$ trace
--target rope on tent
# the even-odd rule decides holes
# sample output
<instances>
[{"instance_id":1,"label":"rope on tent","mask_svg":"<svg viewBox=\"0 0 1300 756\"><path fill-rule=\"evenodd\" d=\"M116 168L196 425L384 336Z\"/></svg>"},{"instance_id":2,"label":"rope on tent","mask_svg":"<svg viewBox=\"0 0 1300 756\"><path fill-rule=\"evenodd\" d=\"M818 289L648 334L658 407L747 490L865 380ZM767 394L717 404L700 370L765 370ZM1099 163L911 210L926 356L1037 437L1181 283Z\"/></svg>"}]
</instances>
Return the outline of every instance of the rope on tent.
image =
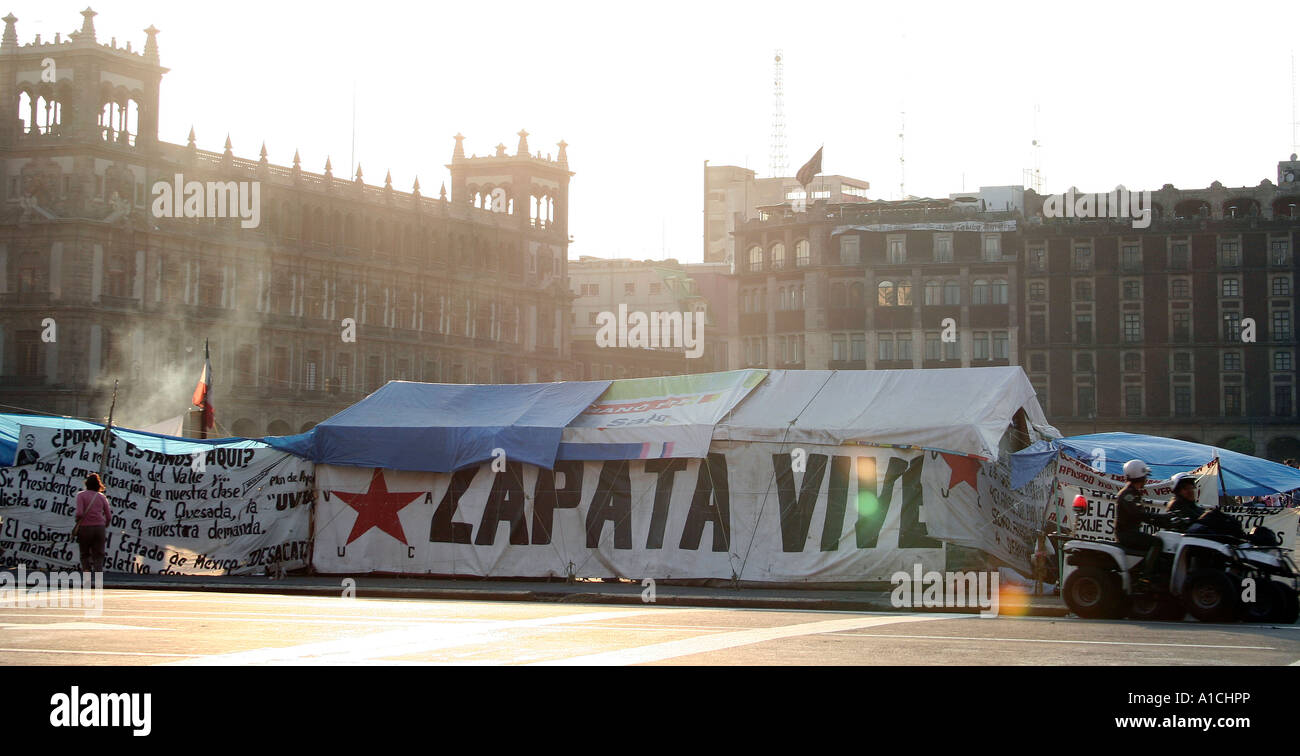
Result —
<instances>
[{"instance_id":1,"label":"rope on tent","mask_svg":"<svg viewBox=\"0 0 1300 756\"><path fill-rule=\"evenodd\" d=\"M739 570L734 577L737 582L743 574L754 543L762 516L776 477L776 472L774 468L766 488L756 517L754 521L748 545ZM823 383L808 401L795 415L789 422L780 442L778 448L783 451L790 431L795 425L801 416L826 387L836 372L830 371ZM711 468L708 474L712 475Z\"/></svg>"}]
</instances>

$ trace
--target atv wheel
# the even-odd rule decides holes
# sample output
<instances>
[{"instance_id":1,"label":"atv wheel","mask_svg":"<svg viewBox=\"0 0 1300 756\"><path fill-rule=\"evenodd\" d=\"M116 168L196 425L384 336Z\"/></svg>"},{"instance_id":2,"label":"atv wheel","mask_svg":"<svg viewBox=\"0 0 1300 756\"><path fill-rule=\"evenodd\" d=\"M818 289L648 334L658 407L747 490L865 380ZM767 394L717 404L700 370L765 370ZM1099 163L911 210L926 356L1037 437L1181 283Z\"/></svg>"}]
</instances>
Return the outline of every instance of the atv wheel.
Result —
<instances>
[{"instance_id":1,"label":"atv wheel","mask_svg":"<svg viewBox=\"0 0 1300 756\"><path fill-rule=\"evenodd\" d=\"M1127 616L1131 619L1143 621L1180 621L1185 616L1186 611L1182 604L1168 594L1160 593L1141 593L1132 595L1129 600Z\"/></svg>"},{"instance_id":2,"label":"atv wheel","mask_svg":"<svg viewBox=\"0 0 1300 756\"><path fill-rule=\"evenodd\" d=\"M1214 569L1199 569L1190 573L1184 585L1183 597L1188 611L1198 620L1204 622L1231 622L1237 619L1240 606L1240 583L1224 572Z\"/></svg>"},{"instance_id":3,"label":"atv wheel","mask_svg":"<svg viewBox=\"0 0 1300 756\"><path fill-rule=\"evenodd\" d=\"M1122 615L1123 594L1119 576L1113 572L1094 567L1080 567L1070 574L1063 587L1063 597L1070 610L1081 618L1093 619L1102 618L1116 618Z\"/></svg>"},{"instance_id":4,"label":"atv wheel","mask_svg":"<svg viewBox=\"0 0 1300 756\"><path fill-rule=\"evenodd\" d=\"M1286 599L1285 593L1290 592L1285 587L1266 576L1256 578L1257 583L1254 602L1242 602L1241 618L1243 622L1262 623L1278 622L1283 615Z\"/></svg>"},{"instance_id":5,"label":"atv wheel","mask_svg":"<svg viewBox=\"0 0 1300 756\"><path fill-rule=\"evenodd\" d=\"M1294 590L1285 584L1277 581L1272 581L1271 585L1278 597L1278 603L1275 614L1270 621L1279 624L1289 625L1295 624L1300 617L1300 598Z\"/></svg>"}]
</instances>

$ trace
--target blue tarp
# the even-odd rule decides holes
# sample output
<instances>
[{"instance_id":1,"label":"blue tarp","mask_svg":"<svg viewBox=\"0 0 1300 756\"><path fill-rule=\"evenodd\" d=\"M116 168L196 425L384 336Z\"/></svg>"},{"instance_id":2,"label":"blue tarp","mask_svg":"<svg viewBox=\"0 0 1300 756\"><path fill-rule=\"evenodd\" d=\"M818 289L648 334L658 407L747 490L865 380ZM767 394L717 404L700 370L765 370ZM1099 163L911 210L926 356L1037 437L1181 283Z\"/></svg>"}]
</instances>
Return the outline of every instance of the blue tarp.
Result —
<instances>
[{"instance_id":1,"label":"blue tarp","mask_svg":"<svg viewBox=\"0 0 1300 756\"><path fill-rule=\"evenodd\" d=\"M491 460L494 449L502 449L509 461L553 468L564 428L607 389L612 381L490 385L433 384L392 381L361 401L326 420L304 434L263 439L272 446L321 463L432 472L450 472Z\"/></svg>"},{"instance_id":2,"label":"blue tarp","mask_svg":"<svg viewBox=\"0 0 1300 756\"><path fill-rule=\"evenodd\" d=\"M209 439L198 439L182 438L114 427L114 434L138 448L166 454L191 454L213 448L263 448L267 445L259 441L237 438ZM22 444L19 434L22 426L79 430L92 430L102 428L102 424L64 417L14 414L0 414L0 467L13 465L17 450Z\"/></svg>"},{"instance_id":3,"label":"blue tarp","mask_svg":"<svg viewBox=\"0 0 1300 756\"><path fill-rule=\"evenodd\" d=\"M1093 461L1097 449L1104 451L1106 473L1120 475L1125 462L1131 459L1142 459L1152 470L1152 478L1165 479L1177 472L1188 471L1219 458L1224 492L1233 496L1265 495L1285 492L1300 488L1300 470L1256 457L1208 445L1174 439L1130 433L1098 433L1039 442L1012 455L1012 488L1019 488L1033 478L1059 449L1078 459Z\"/></svg>"}]
</instances>

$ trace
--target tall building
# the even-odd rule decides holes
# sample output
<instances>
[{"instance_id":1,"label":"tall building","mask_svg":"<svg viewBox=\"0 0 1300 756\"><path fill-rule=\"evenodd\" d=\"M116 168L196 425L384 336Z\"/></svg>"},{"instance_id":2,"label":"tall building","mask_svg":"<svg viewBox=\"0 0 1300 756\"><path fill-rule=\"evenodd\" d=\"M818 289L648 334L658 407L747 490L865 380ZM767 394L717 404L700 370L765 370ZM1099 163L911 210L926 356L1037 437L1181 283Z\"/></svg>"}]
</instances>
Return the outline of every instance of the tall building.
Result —
<instances>
[{"instance_id":1,"label":"tall building","mask_svg":"<svg viewBox=\"0 0 1300 756\"><path fill-rule=\"evenodd\" d=\"M735 166L709 166L706 161L704 176L704 242L703 261L729 263L735 260L734 234L739 223L757 217L763 207L802 202L806 204L819 200L831 203L867 203L868 182L839 175L818 175L806 191L795 178L756 178L755 171Z\"/></svg>"},{"instance_id":2,"label":"tall building","mask_svg":"<svg viewBox=\"0 0 1300 756\"><path fill-rule=\"evenodd\" d=\"M249 436L303 431L391 379L455 382L520 382L578 378L570 358L567 274L569 166L564 142L554 158L530 150L527 132L519 132L516 152L467 157L459 134L449 163L451 191L426 198L416 181L410 192L365 183L360 165L353 180L335 177L328 158L321 174L304 170L296 153L291 165L272 164L263 145L259 160L236 157L228 138L223 153L200 150L192 132L187 145L161 142L158 135L160 64L157 30L150 26L142 52L96 41L92 10L86 9L79 33L19 45L14 16L7 16L0 48L0 101L18 109L0 122L0 405L78 416L104 416L114 379L121 379L117 419L140 426L183 412L202 364L205 340L211 344L218 431ZM176 191L173 207L162 205L162 186Z\"/></svg>"}]
</instances>

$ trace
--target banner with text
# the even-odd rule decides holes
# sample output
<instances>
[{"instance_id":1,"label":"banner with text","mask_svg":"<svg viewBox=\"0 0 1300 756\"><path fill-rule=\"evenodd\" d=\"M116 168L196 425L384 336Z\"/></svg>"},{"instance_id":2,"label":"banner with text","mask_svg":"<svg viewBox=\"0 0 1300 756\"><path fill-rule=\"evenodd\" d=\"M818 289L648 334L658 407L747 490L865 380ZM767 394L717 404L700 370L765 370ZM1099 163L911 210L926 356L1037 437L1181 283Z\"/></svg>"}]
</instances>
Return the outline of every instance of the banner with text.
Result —
<instances>
[{"instance_id":1,"label":"banner with text","mask_svg":"<svg viewBox=\"0 0 1300 756\"><path fill-rule=\"evenodd\" d=\"M316 469L319 494L315 533L314 567L325 573L371 572L493 576L553 576L699 579L708 578L777 582L818 581L888 581L895 571L944 569L944 543L927 534L922 508L935 495L923 490L922 469L930 460L919 452L858 446L793 448L782 444L714 442L706 459L661 459L558 462L554 472L503 459L447 475L320 465Z\"/></svg>"},{"instance_id":2,"label":"banner with text","mask_svg":"<svg viewBox=\"0 0 1300 756\"><path fill-rule=\"evenodd\" d=\"M196 454L164 454L136 447L113 434L108 465L102 477L113 515L107 534L105 570L111 572L194 574L249 574L301 567L307 564L313 479L312 462L272 449L213 448ZM105 431L23 427L23 437L34 439L26 464L0 469L0 558L6 564L24 563L39 568L65 568L79 564L79 549L71 537L76 499L87 473L99 472Z\"/></svg>"}]
</instances>

